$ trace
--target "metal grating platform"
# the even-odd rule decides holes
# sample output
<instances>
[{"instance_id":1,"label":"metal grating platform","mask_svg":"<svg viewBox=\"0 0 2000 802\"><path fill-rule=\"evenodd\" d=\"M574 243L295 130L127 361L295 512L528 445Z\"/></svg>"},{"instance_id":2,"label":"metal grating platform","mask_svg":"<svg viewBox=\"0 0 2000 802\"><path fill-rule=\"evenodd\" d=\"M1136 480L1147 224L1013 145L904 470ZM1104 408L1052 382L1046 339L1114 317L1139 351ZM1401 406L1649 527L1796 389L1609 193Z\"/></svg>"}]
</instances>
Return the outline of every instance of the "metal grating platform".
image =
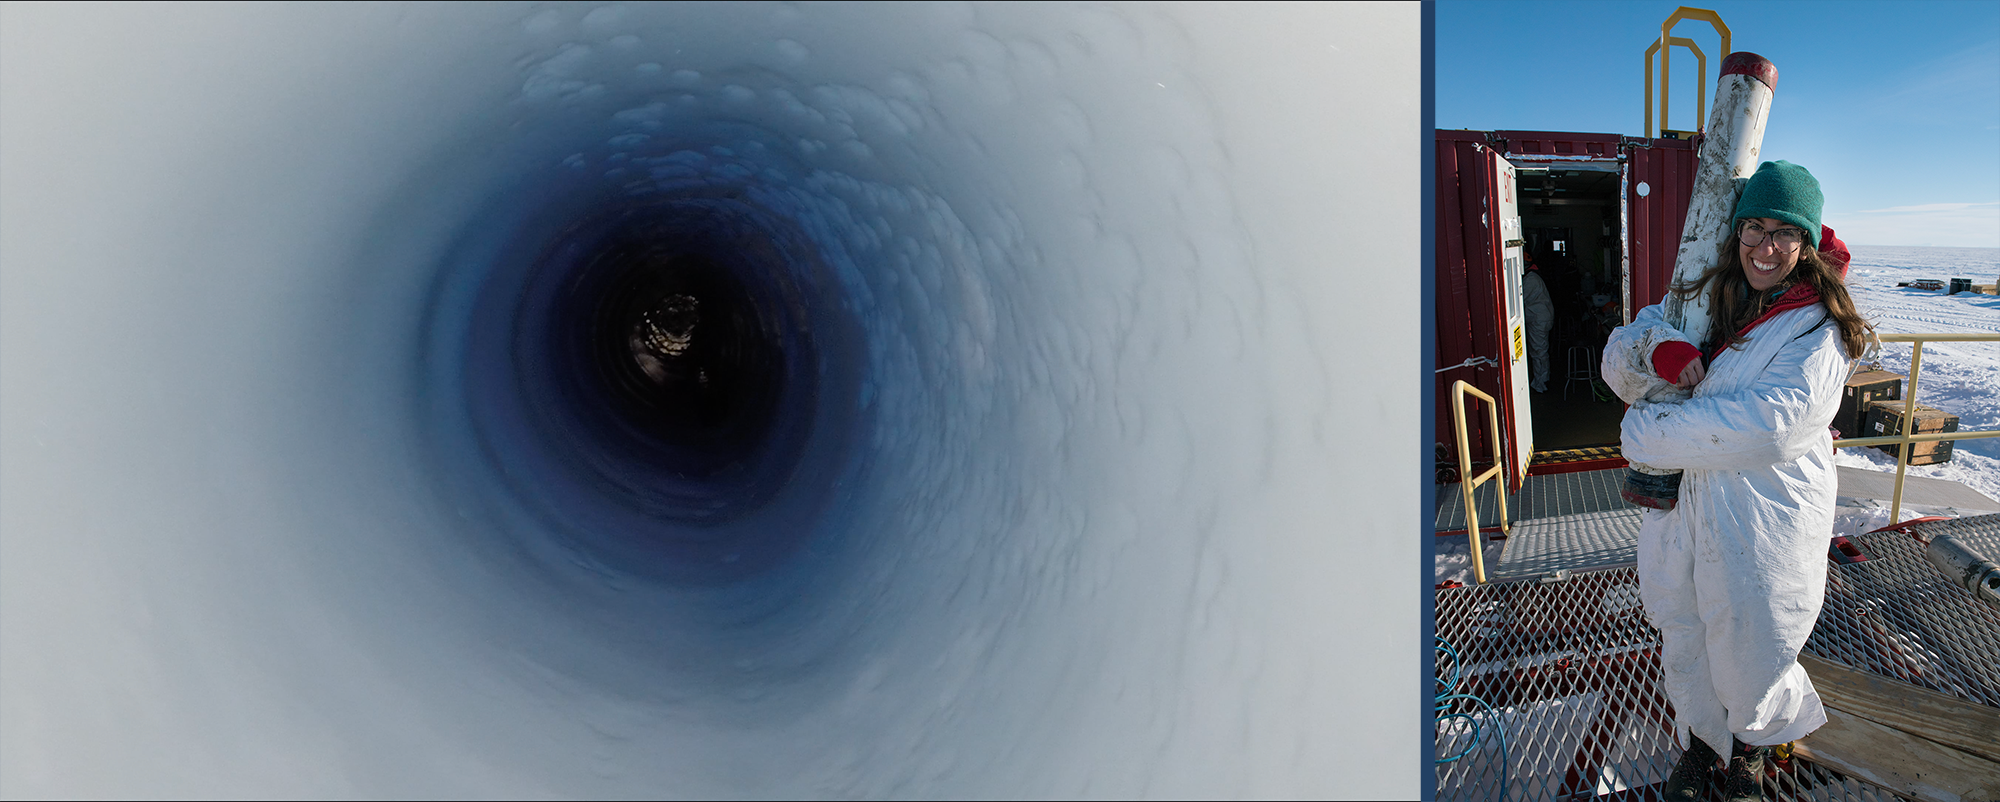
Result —
<instances>
[{"instance_id":1,"label":"metal grating platform","mask_svg":"<svg viewBox=\"0 0 2000 802\"><path fill-rule=\"evenodd\" d=\"M1806 650L1821 657L1988 706L2000 708L2000 611L1974 601L1967 590L1950 584L1925 558L1923 545L1908 535L1885 532L1850 538L1870 559L1830 569L1826 603ZM1951 533L1968 546L1989 558L2000 554L2000 514L1922 524L1913 530L1927 538L1935 533Z\"/></svg>"},{"instance_id":2,"label":"metal grating platform","mask_svg":"<svg viewBox=\"0 0 2000 802\"><path fill-rule=\"evenodd\" d=\"M1524 482L1522 491L1509 499L1509 512L1514 521L1605 511L1636 510L1619 497L1625 469L1616 468L1575 473L1531 476ZM1903 504L1973 512L2000 512L2000 500L1991 499L1957 482L1917 476L1907 476ZM1894 474L1843 466L1837 469L1840 496L1850 499L1877 499L1886 504L1893 495ZM1456 483L1436 485L1437 508L1433 531L1454 531L1465 529L1462 492ZM1490 483L1477 489L1475 501L1479 509L1481 526L1497 526L1496 484Z\"/></svg>"},{"instance_id":3,"label":"metal grating platform","mask_svg":"<svg viewBox=\"0 0 2000 802\"><path fill-rule=\"evenodd\" d=\"M1538 578L1562 570L1587 570L1634 564L1636 557L1636 544L1643 510L1629 507L1621 510L1562 516L1517 522L1512 528L1493 569L1493 576L1501 578Z\"/></svg>"},{"instance_id":4,"label":"metal grating platform","mask_svg":"<svg viewBox=\"0 0 2000 802\"><path fill-rule=\"evenodd\" d=\"M1620 497L1624 473L1624 468L1560 474L1528 476L1520 492L1509 498L1509 513L1514 522L1608 511L1635 510ZM1437 484L1438 507L1434 527L1435 531L1465 530L1463 495L1459 484ZM1477 489L1475 496L1482 526L1498 526L1497 505L1494 500L1497 484L1489 483Z\"/></svg>"},{"instance_id":5,"label":"metal grating platform","mask_svg":"<svg viewBox=\"0 0 2000 802\"><path fill-rule=\"evenodd\" d=\"M1618 493L1622 487L1624 468L1529 477L1508 505L1513 525L1498 554L1489 554L1490 577L1497 580L1538 577L1560 570L1587 570L1632 563L1641 510L1624 502ZM1441 486L1437 532L1464 529L1463 497L1456 484ZM1481 512L1482 526L1497 526L1497 507L1493 500L1494 484L1480 487L1475 500Z\"/></svg>"},{"instance_id":6,"label":"metal grating platform","mask_svg":"<svg viewBox=\"0 0 2000 802\"><path fill-rule=\"evenodd\" d=\"M1658 789L1680 753L1669 737L1671 715L1659 685L1658 634L1643 620L1634 569L1624 567L1573 574L1563 581L1511 581L1436 591L1439 650L1434 669L1441 699L1435 741L1438 757L1463 756L1437 766L1439 800L1492 800L1505 799L1542 800L1612 795L1632 799L1659 799ZM1826 658L1988 705L1999 706L2000 616L1945 581L1925 559L1920 545L1908 535L1884 533L1854 539L1870 560L1830 567L1825 611L1807 649ZM1885 800L1900 798L1891 791L1796 758L1766 776L1766 799ZM1923 525L1920 534L1947 527L1983 553L2000 553L2000 515Z\"/></svg>"},{"instance_id":7,"label":"metal grating platform","mask_svg":"<svg viewBox=\"0 0 2000 802\"><path fill-rule=\"evenodd\" d=\"M1636 557L1636 542L1642 511L1620 499L1624 468L1529 477L1521 491L1510 499L1511 530L1497 551L1488 551L1489 578L1496 580L1539 578L1561 570L1591 570L1632 564ZM1904 504L1931 504L1940 508L1978 510L1999 504L1956 482L1909 476ZM1841 495L1853 498L1881 498L1886 507L1893 476L1842 467L1839 474ZM1436 531L1463 530L1463 497L1457 485L1440 485ZM1497 528L1496 486L1490 483L1479 488L1476 498L1483 526Z\"/></svg>"}]
</instances>

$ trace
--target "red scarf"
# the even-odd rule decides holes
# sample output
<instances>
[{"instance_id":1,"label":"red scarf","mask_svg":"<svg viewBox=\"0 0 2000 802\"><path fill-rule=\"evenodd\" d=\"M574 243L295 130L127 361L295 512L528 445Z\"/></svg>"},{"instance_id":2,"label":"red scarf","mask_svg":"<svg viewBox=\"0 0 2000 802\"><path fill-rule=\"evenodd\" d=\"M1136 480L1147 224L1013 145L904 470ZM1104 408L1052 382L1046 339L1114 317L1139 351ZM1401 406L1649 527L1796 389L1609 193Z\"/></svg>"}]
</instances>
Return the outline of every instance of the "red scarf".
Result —
<instances>
[{"instance_id":1,"label":"red scarf","mask_svg":"<svg viewBox=\"0 0 2000 802\"><path fill-rule=\"evenodd\" d=\"M1731 340L1740 339L1750 331L1782 312L1819 303L1820 297L1817 291L1808 284L1801 282L1793 285L1774 300L1764 313L1741 328ZM1728 345L1726 342L1712 346L1707 355L1710 362Z\"/></svg>"}]
</instances>

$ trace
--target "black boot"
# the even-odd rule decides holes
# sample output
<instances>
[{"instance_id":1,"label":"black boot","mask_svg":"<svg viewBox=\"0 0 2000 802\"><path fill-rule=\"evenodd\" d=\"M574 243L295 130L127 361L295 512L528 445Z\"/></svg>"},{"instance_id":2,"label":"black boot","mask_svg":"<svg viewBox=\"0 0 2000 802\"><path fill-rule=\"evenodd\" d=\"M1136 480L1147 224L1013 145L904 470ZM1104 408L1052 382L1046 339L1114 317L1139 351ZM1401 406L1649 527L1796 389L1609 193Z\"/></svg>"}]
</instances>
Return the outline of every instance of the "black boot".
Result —
<instances>
[{"instance_id":1,"label":"black boot","mask_svg":"<svg viewBox=\"0 0 2000 802\"><path fill-rule=\"evenodd\" d=\"M1668 778L1663 789L1664 798L1669 802L1696 802L1706 798L1712 770L1719 761L1719 755L1699 738L1690 735L1691 746L1684 752L1675 768Z\"/></svg>"},{"instance_id":2,"label":"black boot","mask_svg":"<svg viewBox=\"0 0 2000 802\"><path fill-rule=\"evenodd\" d=\"M1767 761L1771 747L1753 747L1732 739L1733 744L1723 791L1725 802L1763 802L1762 786Z\"/></svg>"}]
</instances>

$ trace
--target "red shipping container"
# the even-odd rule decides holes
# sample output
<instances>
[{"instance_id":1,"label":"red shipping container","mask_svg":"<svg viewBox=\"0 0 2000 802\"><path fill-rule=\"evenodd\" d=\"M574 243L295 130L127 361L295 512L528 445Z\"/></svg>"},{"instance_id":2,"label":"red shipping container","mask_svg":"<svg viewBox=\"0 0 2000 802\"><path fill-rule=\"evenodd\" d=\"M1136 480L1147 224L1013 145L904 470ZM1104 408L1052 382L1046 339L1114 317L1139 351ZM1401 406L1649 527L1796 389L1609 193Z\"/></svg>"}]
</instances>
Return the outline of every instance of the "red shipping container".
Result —
<instances>
[{"instance_id":1,"label":"red shipping container","mask_svg":"<svg viewBox=\"0 0 2000 802\"><path fill-rule=\"evenodd\" d=\"M1527 397L1508 392L1507 282L1504 255L1521 241L1502 237L1495 212L1502 191L1534 193L1503 182L1502 175L1514 172L1609 174L1617 178L1594 203L1616 204L1615 292L1626 322L1640 309L1663 299L1671 278L1694 180L1698 141L1632 138L1614 134L1448 130L1435 132L1435 215L1436 391L1435 438L1443 458L1455 464L1456 448L1451 402L1453 382L1462 379L1498 399L1503 436L1517 431L1516 417L1529 415ZM1469 448L1474 466L1494 464L1485 413L1474 404L1467 407ZM1525 477L1509 467L1508 486L1516 489ZM1578 203L1574 198L1558 198L1555 202Z\"/></svg>"}]
</instances>

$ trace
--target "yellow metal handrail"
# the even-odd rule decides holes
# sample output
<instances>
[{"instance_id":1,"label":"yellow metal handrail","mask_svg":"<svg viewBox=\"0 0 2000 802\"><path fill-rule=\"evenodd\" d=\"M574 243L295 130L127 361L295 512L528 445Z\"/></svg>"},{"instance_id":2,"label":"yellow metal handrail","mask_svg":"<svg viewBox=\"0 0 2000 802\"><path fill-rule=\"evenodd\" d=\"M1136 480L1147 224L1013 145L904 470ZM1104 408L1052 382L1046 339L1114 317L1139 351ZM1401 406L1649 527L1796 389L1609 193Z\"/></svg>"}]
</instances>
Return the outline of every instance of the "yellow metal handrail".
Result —
<instances>
[{"instance_id":1,"label":"yellow metal handrail","mask_svg":"<svg viewBox=\"0 0 2000 802\"><path fill-rule=\"evenodd\" d=\"M1495 399L1462 379L1453 384L1453 411L1457 437L1459 469L1474 577L1477 584L1486 583L1475 493L1477 486L1497 477L1504 477L1505 454L1502 450ZM1493 442L1494 466L1476 477L1472 477L1468 429L1465 416L1465 396L1468 392L1485 401L1489 414L1489 426ZM1508 531L1505 478L1496 490L1499 512L1499 529L1504 536Z\"/></svg>"},{"instance_id":2,"label":"yellow metal handrail","mask_svg":"<svg viewBox=\"0 0 2000 802\"><path fill-rule=\"evenodd\" d=\"M1921 366L1922 351L1924 342L2000 342L2000 333L1914 333L1910 334L1885 334L1877 336L1880 342L1913 342L1908 391L1904 395L1904 409L1901 419L1901 433L1897 436L1870 437L1835 440L1834 448L1897 445L1897 468L1892 501L1891 524L1900 523L1900 507L1908 462L1915 443L2000 437L2000 429L1963 431L1946 433L1912 434L1916 398Z\"/></svg>"},{"instance_id":3,"label":"yellow metal handrail","mask_svg":"<svg viewBox=\"0 0 2000 802\"><path fill-rule=\"evenodd\" d=\"M1730 30L1715 11L1683 6L1677 8L1661 25L1661 35L1647 50L1645 58L1645 122L1643 130L1648 137L1657 137L1653 124L1653 64L1655 54L1659 56L1659 94L1660 130L1664 132L1668 125L1670 58L1672 46L1684 46L1693 51L1698 60L1696 119L1695 131L1701 131L1705 117L1705 56L1692 40L1671 36L1672 29L1682 20L1707 21L1720 37L1720 58L1726 59L1732 52Z\"/></svg>"},{"instance_id":4,"label":"yellow metal handrail","mask_svg":"<svg viewBox=\"0 0 2000 802\"><path fill-rule=\"evenodd\" d=\"M1688 48L1697 57L1697 77L1696 132L1700 132L1704 126L1703 111L1706 107L1705 93L1706 81L1706 55L1694 40L1681 37L1667 37L1668 45ZM1662 44L1656 40L1646 51L1645 77L1646 113L1645 130L1648 137L1655 137L1658 132L1653 128L1652 115L1654 106L1653 99L1654 56L1660 52ZM1666 131L1668 123L1665 119L1665 98L1667 80L1663 73L1661 80L1662 108L1662 118L1659 131Z\"/></svg>"}]
</instances>

